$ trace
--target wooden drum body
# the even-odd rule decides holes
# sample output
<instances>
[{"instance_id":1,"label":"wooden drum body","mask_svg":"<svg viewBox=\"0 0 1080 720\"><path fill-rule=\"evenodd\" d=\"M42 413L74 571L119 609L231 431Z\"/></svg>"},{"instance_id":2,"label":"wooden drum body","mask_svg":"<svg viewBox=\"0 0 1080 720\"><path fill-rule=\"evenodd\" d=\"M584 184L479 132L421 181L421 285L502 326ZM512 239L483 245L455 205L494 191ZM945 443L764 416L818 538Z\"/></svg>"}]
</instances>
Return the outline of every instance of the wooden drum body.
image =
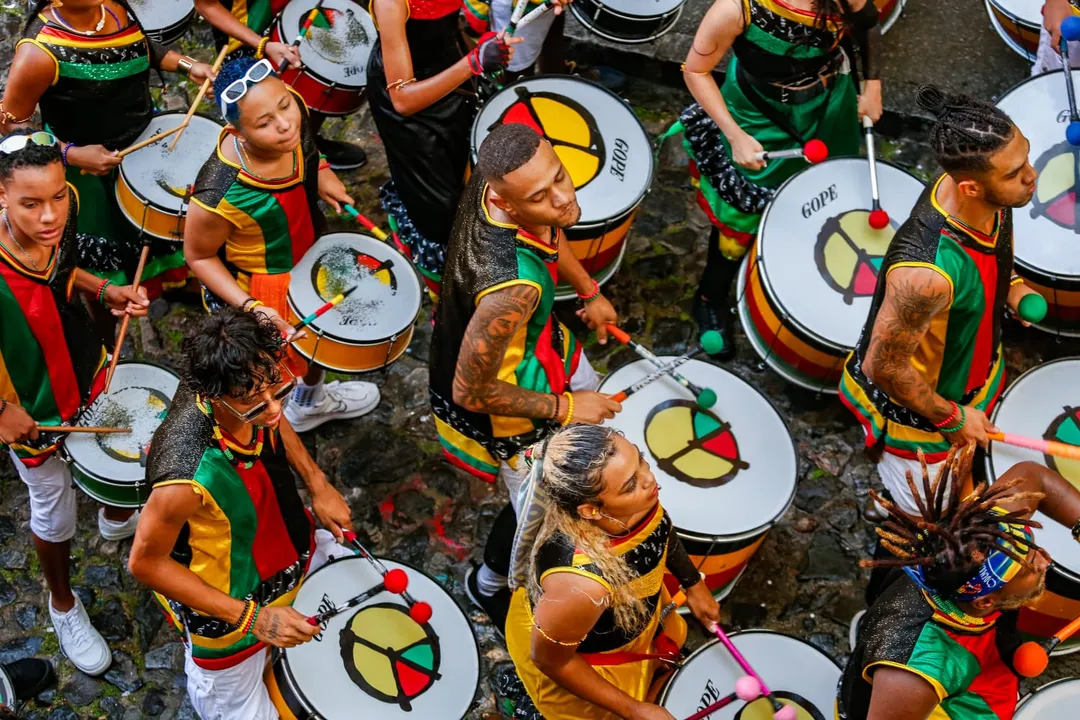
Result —
<instances>
[{"instance_id":1,"label":"wooden drum body","mask_svg":"<svg viewBox=\"0 0 1080 720\"><path fill-rule=\"evenodd\" d=\"M1042 21L1041 15L1042 3L1029 0L984 0L991 23L995 30L1010 48L1023 57L1032 62L1036 59L1039 43Z\"/></svg>"}]
</instances>

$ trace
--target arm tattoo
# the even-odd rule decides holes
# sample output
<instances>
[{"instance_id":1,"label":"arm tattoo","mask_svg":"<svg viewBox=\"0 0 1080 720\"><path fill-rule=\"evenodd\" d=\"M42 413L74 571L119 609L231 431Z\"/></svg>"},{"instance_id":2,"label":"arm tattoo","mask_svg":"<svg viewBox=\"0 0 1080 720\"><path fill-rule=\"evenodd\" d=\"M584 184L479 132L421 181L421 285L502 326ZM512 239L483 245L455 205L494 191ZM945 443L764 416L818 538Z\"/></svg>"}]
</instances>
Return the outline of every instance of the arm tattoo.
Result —
<instances>
[{"instance_id":1,"label":"arm tattoo","mask_svg":"<svg viewBox=\"0 0 1080 720\"><path fill-rule=\"evenodd\" d=\"M890 395L895 401L933 421L944 420L951 411L951 405L936 392L910 362L930 326L933 317L948 305L950 292L937 289L929 279L901 277L890 281L884 302L876 319L866 359L873 370L871 380Z\"/></svg>"},{"instance_id":2,"label":"arm tattoo","mask_svg":"<svg viewBox=\"0 0 1080 720\"><path fill-rule=\"evenodd\" d=\"M527 390L499 380L498 373L507 350L514 336L528 320L538 300L537 290L530 285L514 285L506 289L493 293L483 298L467 328L460 350L453 383L454 402L471 411L495 415L531 418L550 418L555 410L555 399L553 395Z\"/></svg>"}]
</instances>

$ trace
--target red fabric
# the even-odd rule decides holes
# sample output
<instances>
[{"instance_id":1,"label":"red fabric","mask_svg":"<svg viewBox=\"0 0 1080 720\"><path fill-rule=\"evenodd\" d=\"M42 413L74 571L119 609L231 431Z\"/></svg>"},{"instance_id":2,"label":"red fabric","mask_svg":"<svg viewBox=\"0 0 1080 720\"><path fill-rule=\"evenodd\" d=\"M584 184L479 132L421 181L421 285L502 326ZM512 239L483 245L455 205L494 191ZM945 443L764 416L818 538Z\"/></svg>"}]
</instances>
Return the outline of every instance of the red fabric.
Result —
<instances>
[{"instance_id":1,"label":"red fabric","mask_svg":"<svg viewBox=\"0 0 1080 720\"><path fill-rule=\"evenodd\" d=\"M409 14L410 19L425 20L438 19L460 11L463 6L463 0L408 0Z\"/></svg>"},{"instance_id":2,"label":"red fabric","mask_svg":"<svg viewBox=\"0 0 1080 720\"><path fill-rule=\"evenodd\" d=\"M976 635L961 634L946 630L949 637L959 645L968 650L979 661L981 670L967 689L970 692L978 695L987 703L1000 720L1012 720L1016 706L1019 687L1019 679L1005 664L1000 657L996 644L997 628L993 630Z\"/></svg>"},{"instance_id":3,"label":"red fabric","mask_svg":"<svg viewBox=\"0 0 1080 720\"><path fill-rule=\"evenodd\" d=\"M254 561L261 580L265 581L299 560L296 550L292 543L280 509L270 477L261 461L257 461L251 468L235 467L244 484L255 508L257 526L251 549Z\"/></svg>"},{"instance_id":4,"label":"red fabric","mask_svg":"<svg viewBox=\"0 0 1080 720\"><path fill-rule=\"evenodd\" d=\"M962 245L969 256L977 267L983 287L987 293L969 368L969 377L965 387L965 393L976 390L985 384L994 354L993 340L994 310L993 296L997 287L997 259L995 255L982 253Z\"/></svg>"},{"instance_id":5,"label":"red fabric","mask_svg":"<svg viewBox=\"0 0 1080 720\"><path fill-rule=\"evenodd\" d=\"M315 241L315 233L306 191L304 184L300 183L287 190L272 193L288 219L292 258L294 266L299 263L303 256Z\"/></svg>"}]
</instances>

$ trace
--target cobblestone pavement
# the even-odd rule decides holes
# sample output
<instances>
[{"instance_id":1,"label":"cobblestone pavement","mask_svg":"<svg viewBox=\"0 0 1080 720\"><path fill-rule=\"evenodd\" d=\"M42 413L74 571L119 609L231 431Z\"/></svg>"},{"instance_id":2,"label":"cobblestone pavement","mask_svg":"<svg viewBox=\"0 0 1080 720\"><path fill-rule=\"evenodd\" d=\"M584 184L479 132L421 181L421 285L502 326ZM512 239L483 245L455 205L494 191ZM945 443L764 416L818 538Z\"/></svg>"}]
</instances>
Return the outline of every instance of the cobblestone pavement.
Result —
<instances>
[{"instance_id":1,"label":"cobblestone pavement","mask_svg":"<svg viewBox=\"0 0 1080 720\"><path fill-rule=\"evenodd\" d=\"M380 553L418 565L450 591L474 624L482 655L482 679L471 718L501 717L491 681L510 662L505 648L483 614L470 609L462 587L469 561L479 561L488 529L505 501L505 492L464 477L441 461L426 394L430 307L425 307L409 352L387 370L367 376L382 387L383 403L366 418L324 426L305 438L316 459L351 504L358 529ZM732 595L723 604L725 627L765 627L805 638L842 663L846 660L848 620L861 606L866 573L857 564L873 546L872 530L859 511L874 480L872 467L860 451L861 431L834 397L810 394L790 387L769 371L763 371L740 330L737 361L727 367L766 395L786 420L799 450L799 487L793 505L772 530ZM128 720L142 717L193 718L185 693L181 644L145 591L125 570L131 542L106 542L97 536L93 502L81 497L79 533L73 545L72 570L80 597L114 650L114 664L102 680L86 677L61 657L45 609L47 594L29 538L27 494L4 455L0 468L0 663L31 655L55 660L61 682L30 705L29 716L36 719L102 718ZM627 328L659 353L682 354L695 333L688 308L706 252L707 222L695 205L687 174L687 158L675 141L663 149L653 184L638 215L623 268L605 289ZM123 355L168 364L175 362L180 341L196 324L200 310L179 302L156 301L148 318L135 322ZM369 117L365 111L330 125L332 134L359 140L369 150L369 166L345 177L362 210L378 222L386 219L378 206L377 189L388 177L384 156ZM653 137L665 129L689 99L684 91L632 79L621 91ZM1008 369L1012 375L1076 350L1072 345L1011 325L1006 332ZM926 179L934 171L916 131L884 143L883 155ZM586 341L587 352L600 371L611 370L637 358L625 349ZM1080 674L1080 662L1055 660L1044 679ZM188 44L206 58L206 34L200 31ZM184 106L175 87L162 101L168 106ZM692 627L691 645L701 644L704 634ZM351 229L350 221L337 218L333 229ZM6 31L15 29L8 15Z\"/></svg>"}]
</instances>

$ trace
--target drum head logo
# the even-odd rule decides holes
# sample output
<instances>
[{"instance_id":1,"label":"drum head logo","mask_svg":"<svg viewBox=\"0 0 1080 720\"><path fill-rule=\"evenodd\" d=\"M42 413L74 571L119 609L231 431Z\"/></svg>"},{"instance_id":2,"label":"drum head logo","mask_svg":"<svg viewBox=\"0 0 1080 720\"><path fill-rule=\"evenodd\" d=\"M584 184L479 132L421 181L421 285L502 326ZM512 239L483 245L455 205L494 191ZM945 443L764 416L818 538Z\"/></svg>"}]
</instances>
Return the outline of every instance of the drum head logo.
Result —
<instances>
[{"instance_id":1,"label":"drum head logo","mask_svg":"<svg viewBox=\"0 0 1080 720\"><path fill-rule=\"evenodd\" d=\"M1033 218L1042 215L1058 226L1078 232L1077 199L1077 175L1078 149L1064 142L1050 148L1037 159L1034 165L1039 174L1036 183L1036 190L1032 199L1031 214Z\"/></svg>"},{"instance_id":2,"label":"drum head logo","mask_svg":"<svg viewBox=\"0 0 1080 720\"><path fill-rule=\"evenodd\" d=\"M340 65L347 63L357 47L371 45L371 40L363 23L351 7L343 11L324 7L320 8L309 30L309 45L319 55L332 63ZM306 20L306 11L302 17Z\"/></svg>"},{"instance_id":3,"label":"drum head logo","mask_svg":"<svg viewBox=\"0 0 1080 720\"><path fill-rule=\"evenodd\" d=\"M105 398L99 414L91 413L87 421L100 426L132 428L132 433L96 435L96 442L101 451L110 458L120 463L137 463L145 468L149 445L155 429L167 413L171 402L170 398L160 391L149 387L132 386L114 390Z\"/></svg>"},{"instance_id":4,"label":"drum head logo","mask_svg":"<svg viewBox=\"0 0 1080 720\"><path fill-rule=\"evenodd\" d=\"M440 679L439 669L441 657L439 639L429 624L418 624L408 615L408 608L391 603L382 603L364 607L352 616L340 633L340 650L345 669L350 678L363 692L384 703L398 705L404 712L412 711L411 703L430 688Z\"/></svg>"},{"instance_id":5,"label":"drum head logo","mask_svg":"<svg viewBox=\"0 0 1080 720\"><path fill-rule=\"evenodd\" d=\"M796 708L798 720L825 720L823 713L811 702L798 694L790 692L773 690L772 695L784 705L791 705ZM756 700L743 706L736 714L734 720L769 720L774 717L773 707L767 698L761 697Z\"/></svg>"},{"instance_id":6,"label":"drum head logo","mask_svg":"<svg viewBox=\"0 0 1080 720\"><path fill-rule=\"evenodd\" d=\"M827 220L820 231L815 248L815 260L819 273L829 287L841 294L845 303L851 305L855 298L872 296L876 290L878 276L885 254L898 226L890 218L890 224L881 230L873 230L868 223L869 210L855 210L843 213Z\"/></svg>"},{"instance_id":7,"label":"drum head logo","mask_svg":"<svg viewBox=\"0 0 1080 720\"><path fill-rule=\"evenodd\" d=\"M1080 408L1065 406L1061 414L1054 419L1044 434L1044 439L1080 446ZM1059 473L1080 490L1080 461L1046 455L1043 455L1046 465Z\"/></svg>"},{"instance_id":8,"label":"drum head logo","mask_svg":"<svg viewBox=\"0 0 1080 720\"><path fill-rule=\"evenodd\" d=\"M750 465L739 457L738 443L730 425L708 411L700 408L693 400L670 400L654 407L645 420L645 435L646 443L659 468L674 478L698 487L710 488L726 484Z\"/></svg>"},{"instance_id":9,"label":"drum head logo","mask_svg":"<svg viewBox=\"0 0 1080 720\"><path fill-rule=\"evenodd\" d=\"M337 307L335 321L342 325L362 327L376 324L384 305L398 289L393 260L382 261L350 247L338 246L333 247L316 259L312 266L310 278L318 298L324 303L353 288L358 289Z\"/></svg>"},{"instance_id":10,"label":"drum head logo","mask_svg":"<svg viewBox=\"0 0 1080 720\"><path fill-rule=\"evenodd\" d=\"M488 130L502 124L522 123L529 126L549 140L570 176L576 189L581 189L596 177L602 169L605 153L604 141L594 117L584 106L567 97L547 92L533 92L524 87L516 87L517 98Z\"/></svg>"}]
</instances>

